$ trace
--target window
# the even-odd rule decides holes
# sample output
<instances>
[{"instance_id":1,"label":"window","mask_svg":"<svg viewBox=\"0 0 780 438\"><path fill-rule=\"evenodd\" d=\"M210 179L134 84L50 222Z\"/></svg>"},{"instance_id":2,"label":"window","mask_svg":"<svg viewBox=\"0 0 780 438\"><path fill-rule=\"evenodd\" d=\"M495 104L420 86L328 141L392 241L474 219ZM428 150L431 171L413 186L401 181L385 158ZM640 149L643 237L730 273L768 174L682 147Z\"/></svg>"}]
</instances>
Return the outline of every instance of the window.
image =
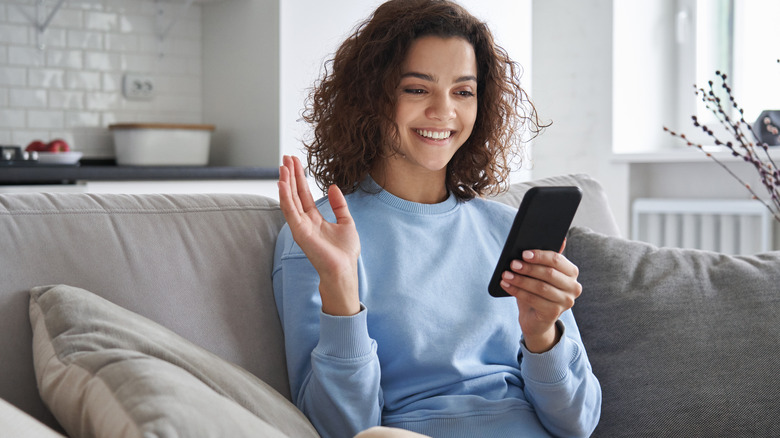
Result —
<instances>
[{"instance_id":1,"label":"window","mask_svg":"<svg viewBox=\"0 0 780 438\"><path fill-rule=\"evenodd\" d=\"M714 80L716 92L723 100L727 98L720 85L720 81L715 75L716 70L728 74L728 83L738 104L743 108L745 120L752 123L764 109L780 109L780 65L777 61L780 56L780 45L776 44L777 18L780 14L780 3L776 0L680 0L678 4L675 31L678 45L679 99L680 117L688 118L695 113L701 121L710 124L717 122L698 97L694 102L689 101L694 92L689 85L693 83L705 88L709 80Z\"/></svg>"}]
</instances>

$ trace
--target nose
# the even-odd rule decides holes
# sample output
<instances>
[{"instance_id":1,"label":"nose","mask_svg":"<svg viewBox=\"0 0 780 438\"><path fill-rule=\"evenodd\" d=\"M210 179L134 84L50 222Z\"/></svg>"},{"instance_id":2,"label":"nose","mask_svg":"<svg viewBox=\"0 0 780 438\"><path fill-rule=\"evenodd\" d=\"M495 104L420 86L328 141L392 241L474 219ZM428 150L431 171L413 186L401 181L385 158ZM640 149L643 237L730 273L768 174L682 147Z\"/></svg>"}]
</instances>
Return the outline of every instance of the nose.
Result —
<instances>
[{"instance_id":1,"label":"nose","mask_svg":"<svg viewBox=\"0 0 780 438\"><path fill-rule=\"evenodd\" d=\"M430 102L430 104L426 110L426 116L432 119L445 121L452 120L456 115L454 101L448 93L434 95Z\"/></svg>"}]
</instances>

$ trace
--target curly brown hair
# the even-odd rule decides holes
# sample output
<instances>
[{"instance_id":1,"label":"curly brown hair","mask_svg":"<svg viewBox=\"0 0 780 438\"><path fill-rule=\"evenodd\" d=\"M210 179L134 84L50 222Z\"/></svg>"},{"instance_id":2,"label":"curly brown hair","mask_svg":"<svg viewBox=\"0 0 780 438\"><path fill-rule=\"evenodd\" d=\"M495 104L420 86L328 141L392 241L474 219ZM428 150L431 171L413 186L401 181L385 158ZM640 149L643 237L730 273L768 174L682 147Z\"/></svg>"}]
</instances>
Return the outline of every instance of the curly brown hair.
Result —
<instances>
[{"instance_id":1,"label":"curly brown hair","mask_svg":"<svg viewBox=\"0 0 780 438\"><path fill-rule=\"evenodd\" d=\"M313 127L313 139L304 142L307 152L308 167L322 190L335 183L345 194L354 191L362 180L387 156L398 151L396 141L398 128L394 121L395 91L401 78L401 67L412 41L423 36L462 37L474 47L477 63L477 85L478 107L476 121L471 135L448 163L446 188L462 201L486 194L494 194L506 188L512 164L523 150L522 128L527 128L531 139L544 128L525 90L520 87L521 67L509 58L505 50L496 44L488 27L457 4L446 0L392 0L383 4L344 41L332 59L326 62L323 75L309 95L302 118Z\"/></svg>"}]
</instances>

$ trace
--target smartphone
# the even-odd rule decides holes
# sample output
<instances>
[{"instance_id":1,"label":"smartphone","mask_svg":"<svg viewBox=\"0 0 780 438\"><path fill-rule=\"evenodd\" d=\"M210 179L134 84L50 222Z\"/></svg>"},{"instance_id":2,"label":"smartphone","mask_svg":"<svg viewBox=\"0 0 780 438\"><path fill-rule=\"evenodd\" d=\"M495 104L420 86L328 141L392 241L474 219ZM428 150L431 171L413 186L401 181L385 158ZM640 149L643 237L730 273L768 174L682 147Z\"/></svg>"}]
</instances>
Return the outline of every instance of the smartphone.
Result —
<instances>
[{"instance_id":1,"label":"smartphone","mask_svg":"<svg viewBox=\"0 0 780 438\"><path fill-rule=\"evenodd\" d=\"M513 260L522 259L521 255L524 250L543 250L560 251L582 197L582 192L580 188L573 186L536 186L527 191L520 205L488 287L489 293L496 298L510 296L501 288L500 284L503 272L510 270L509 266Z\"/></svg>"}]
</instances>

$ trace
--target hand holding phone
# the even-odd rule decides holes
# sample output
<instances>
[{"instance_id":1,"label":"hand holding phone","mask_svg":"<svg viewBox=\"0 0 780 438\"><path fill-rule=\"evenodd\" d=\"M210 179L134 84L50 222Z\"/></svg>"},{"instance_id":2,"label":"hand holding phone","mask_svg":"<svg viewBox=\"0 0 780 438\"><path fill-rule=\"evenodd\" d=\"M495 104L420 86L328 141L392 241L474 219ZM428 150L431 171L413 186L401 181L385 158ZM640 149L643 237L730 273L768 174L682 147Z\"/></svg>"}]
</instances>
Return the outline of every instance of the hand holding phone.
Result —
<instances>
[{"instance_id":1,"label":"hand holding phone","mask_svg":"<svg viewBox=\"0 0 780 438\"><path fill-rule=\"evenodd\" d=\"M510 264L513 260L521 259L523 250L541 250L560 251L582 197L582 191L578 187L570 186L538 186L530 189L526 192L516 215L498 262L490 281L488 288L489 293L496 298L510 296L501 288L500 284L503 272L510 270Z\"/></svg>"}]
</instances>

